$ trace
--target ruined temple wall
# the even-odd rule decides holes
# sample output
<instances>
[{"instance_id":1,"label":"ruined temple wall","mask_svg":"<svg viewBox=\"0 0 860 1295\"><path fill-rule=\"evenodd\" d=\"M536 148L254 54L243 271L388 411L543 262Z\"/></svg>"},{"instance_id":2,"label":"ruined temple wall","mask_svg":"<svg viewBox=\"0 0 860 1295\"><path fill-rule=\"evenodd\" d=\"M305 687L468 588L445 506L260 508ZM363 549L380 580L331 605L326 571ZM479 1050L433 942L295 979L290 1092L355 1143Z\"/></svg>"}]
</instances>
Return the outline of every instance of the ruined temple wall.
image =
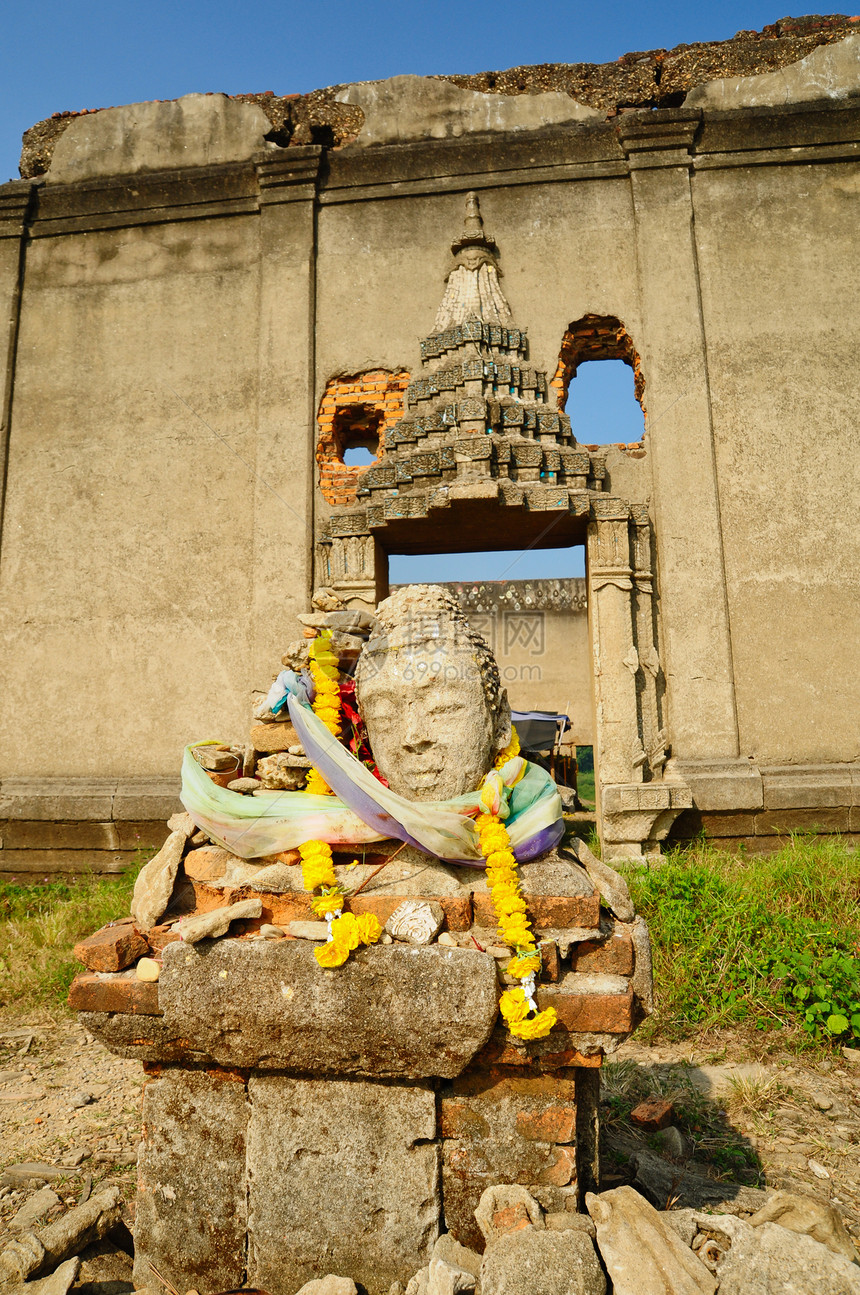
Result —
<instances>
[{"instance_id":1,"label":"ruined temple wall","mask_svg":"<svg viewBox=\"0 0 860 1295\"><path fill-rule=\"evenodd\" d=\"M28 250L20 325L3 558L4 653L3 766L8 775L160 774L178 763L183 733L205 735L245 723L253 635L247 595L254 585L253 533L246 520L253 503L253 476L219 437L253 465L256 458L254 417L257 401L256 336L235 321L259 316L259 240L245 221L220 220L196 229L193 223L162 224L36 239Z\"/></svg>"},{"instance_id":2,"label":"ruined temple wall","mask_svg":"<svg viewBox=\"0 0 860 1295\"><path fill-rule=\"evenodd\" d=\"M189 171L2 188L2 300L12 302L14 368L0 581L4 692L0 708L0 768L7 797L20 795L15 779L46 781L17 816L76 818L80 802L58 805L50 779L95 778L85 818L111 818L112 778L161 778L173 788L183 741L243 732L251 688L268 683L293 617L310 594L313 529L329 509L316 487L316 413L329 378L370 368L415 368L418 338L430 330L465 189L479 188L487 229L500 241L504 288L519 323L528 326L533 364L553 372L564 328L589 311L622 319L641 357L648 419L643 458L609 451L607 487L625 500L649 500L655 532L662 661L673 755L682 765L735 761L746 790L731 780L703 809L762 809L761 780L745 776L749 755L763 765L851 762L854 577L857 565L851 420L857 396L853 328L856 163L849 161L859 117L850 101L752 114L668 111L500 136L332 150L292 148ZM14 305L23 229L20 312Z\"/></svg>"}]
</instances>

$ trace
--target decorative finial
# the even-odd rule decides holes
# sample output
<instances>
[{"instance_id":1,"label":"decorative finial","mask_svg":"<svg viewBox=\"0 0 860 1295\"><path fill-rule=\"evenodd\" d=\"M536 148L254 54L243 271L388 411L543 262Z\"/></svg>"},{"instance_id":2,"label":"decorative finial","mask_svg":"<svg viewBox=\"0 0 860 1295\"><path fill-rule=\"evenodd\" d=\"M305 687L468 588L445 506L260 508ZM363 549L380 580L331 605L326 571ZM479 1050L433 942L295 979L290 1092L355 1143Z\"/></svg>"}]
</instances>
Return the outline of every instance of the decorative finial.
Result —
<instances>
[{"instance_id":1,"label":"decorative finial","mask_svg":"<svg viewBox=\"0 0 860 1295\"><path fill-rule=\"evenodd\" d=\"M492 254L496 254L498 250L494 240L485 232L480 211L478 196L473 190L466 194L464 227L462 234L452 244L452 252L456 256L467 247L473 247L484 248Z\"/></svg>"}]
</instances>

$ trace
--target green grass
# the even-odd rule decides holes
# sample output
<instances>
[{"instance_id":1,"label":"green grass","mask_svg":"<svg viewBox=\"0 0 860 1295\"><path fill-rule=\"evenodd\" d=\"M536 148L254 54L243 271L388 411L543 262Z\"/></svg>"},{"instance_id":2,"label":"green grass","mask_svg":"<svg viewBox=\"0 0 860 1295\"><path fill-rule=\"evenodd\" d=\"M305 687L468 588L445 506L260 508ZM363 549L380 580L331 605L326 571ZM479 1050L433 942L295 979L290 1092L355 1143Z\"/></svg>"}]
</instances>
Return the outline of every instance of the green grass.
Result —
<instances>
[{"instance_id":1,"label":"green grass","mask_svg":"<svg viewBox=\"0 0 860 1295\"><path fill-rule=\"evenodd\" d=\"M589 772L579 772L577 775L577 792L581 800L593 806L596 802L594 773L593 770Z\"/></svg>"},{"instance_id":2,"label":"green grass","mask_svg":"<svg viewBox=\"0 0 860 1295\"><path fill-rule=\"evenodd\" d=\"M784 1041L796 1046L812 1046L834 1042L855 1044L860 1037L860 915L860 854L835 837L796 837L778 851L764 855L735 854L702 844L668 854L659 867L626 871L636 909L648 920L654 951L657 1010L642 1031L643 1037L684 1038L727 1027L745 1027L761 1031L779 1030Z\"/></svg>"},{"instance_id":3,"label":"green grass","mask_svg":"<svg viewBox=\"0 0 860 1295\"><path fill-rule=\"evenodd\" d=\"M45 881L35 885L0 881L0 1011L22 1013L42 1009L50 1011L66 1010L65 1000L72 978L81 968L71 952L75 943L110 921L127 914L138 865L116 878L88 876Z\"/></svg>"}]
</instances>

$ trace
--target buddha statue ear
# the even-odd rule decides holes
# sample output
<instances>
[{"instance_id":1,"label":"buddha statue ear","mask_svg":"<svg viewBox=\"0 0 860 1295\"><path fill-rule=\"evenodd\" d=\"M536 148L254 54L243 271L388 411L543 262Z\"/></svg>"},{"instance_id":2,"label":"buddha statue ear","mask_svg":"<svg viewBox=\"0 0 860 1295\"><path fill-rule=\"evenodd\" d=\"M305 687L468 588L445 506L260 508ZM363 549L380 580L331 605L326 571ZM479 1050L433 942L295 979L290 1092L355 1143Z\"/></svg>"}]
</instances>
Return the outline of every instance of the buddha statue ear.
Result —
<instances>
[{"instance_id":1,"label":"buddha statue ear","mask_svg":"<svg viewBox=\"0 0 860 1295\"><path fill-rule=\"evenodd\" d=\"M512 734L512 721L511 710L506 690L501 691L499 705L496 715L493 748L496 753L500 752L510 743Z\"/></svg>"}]
</instances>

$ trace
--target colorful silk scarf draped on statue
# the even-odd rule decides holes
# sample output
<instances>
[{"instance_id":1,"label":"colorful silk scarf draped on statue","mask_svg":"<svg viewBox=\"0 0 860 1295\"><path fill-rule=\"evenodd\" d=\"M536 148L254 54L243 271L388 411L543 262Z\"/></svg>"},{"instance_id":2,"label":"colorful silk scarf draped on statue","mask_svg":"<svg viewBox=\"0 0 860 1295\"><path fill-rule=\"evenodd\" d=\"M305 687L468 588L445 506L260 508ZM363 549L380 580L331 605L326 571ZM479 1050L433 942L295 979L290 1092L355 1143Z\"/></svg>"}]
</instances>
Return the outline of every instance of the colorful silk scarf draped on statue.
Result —
<instances>
[{"instance_id":1,"label":"colorful silk scarf draped on statue","mask_svg":"<svg viewBox=\"0 0 860 1295\"><path fill-rule=\"evenodd\" d=\"M309 707L304 693L289 696L289 714L306 753L332 789L335 796L313 796L303 792L282 792L261 796L247 796L221 788L210 779L186 747L182 768L182 802L197 825L212 839L242 858L253 859L296 848L311 838L334 845L356 846L390 838L400 839L443 861L477 867L485 867L472 817L483 810L479 790L442 802L412 802L388 789L330 733ZM520 863L536 857L556 845L563 835L562 806L555 783L539 766L526 762L526 773L511 787L524 762L516 758L500 769L507 811L505 822L515 856Z\"/></svg>"}]
</instances>

